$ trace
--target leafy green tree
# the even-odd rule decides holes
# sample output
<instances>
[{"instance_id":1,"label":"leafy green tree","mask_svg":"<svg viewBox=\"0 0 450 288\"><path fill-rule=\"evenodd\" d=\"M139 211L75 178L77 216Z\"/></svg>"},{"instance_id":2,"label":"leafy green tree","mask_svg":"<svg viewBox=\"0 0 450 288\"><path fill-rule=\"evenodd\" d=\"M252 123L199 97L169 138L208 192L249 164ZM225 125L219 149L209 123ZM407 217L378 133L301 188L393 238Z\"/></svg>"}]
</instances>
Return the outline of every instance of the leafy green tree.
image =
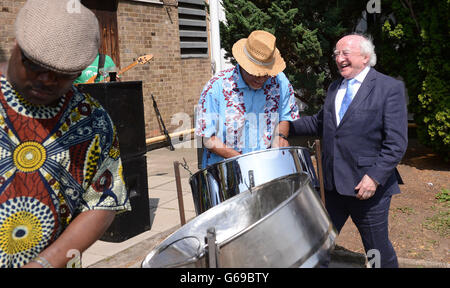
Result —
<instances>
[{"instance_id":1,"label":"leafy green tree","mask_svg":"<svg viewBox=\"0 0 450 288\"><path fill-rule=\"evenodd\" d=\"M336 42L343 35L351 32L356 25L358 18L366 5L365 1L355 0L328 1L324 0L311 1L307 0L292 1L280 0L271 1L263 0L256 1L236 0L223 0L222 4L225 10L226 23L220 23L221 41L222 47L227 51L226 57L232 57L231 51L234 43L241 38L246 38L253 30L265 30L275 35L277 39L277 46L286 62L287 67L284 72L298 93L298 98L302 99L308 106L307 114L316 112L321 106L326 95L327 87L338 75L334 62L331 56Z\"/></svg>"},{"instance_id":2,"label":"leafy green tree","mask_svg":"<svg viewBox=\"0 0 450 288\"><path fill-rule=\"evenodd\" d=\"M414 113L414 120L418 125L417 133L421 142L430 146L449 160L450 148L450 95L448 86L450 74L449 53L449 0L381 0L381 13L367 14L370 34L374 40L378 59L377 70L395 77L401 76L406 85L410 102L408 108L410 113ZM232 45L238 40L246 37L253 31L258 29L269 31L277 37L277 45L287 65L285 72L298 93L298 97L309 105L307 113L314 113L321 107L328 85L339 76L331 55L336 41L344 35L353 31L369 1L351 0L327 1L323 0L309 1L305 0L293 1L277 0L273 1L261 0L250 1L242 0L222 0L226 16L226 23L220 23L222 46L227 52L226 56L232 58L231 51Z\"/></svg>"},{"instance_id":3,"label":"leafy green tree","mask_svg":"<svg viewBox=\"0 0 450 288\"><path fill-rule=\"evenodd\" d=\"M418 124L417 132L422 143L426 144L443 155L445 160L449 161L450 147L450 96L449 85L450 81L449 44L449 22L450 2L446 0L425 1L421 0L385 0L381 2L382 14L372 16L373 21L370 26L370 32L374 37L379 57L380 70L390 75L402 77L407 87L410 103L408 108L410 112L414 113L414 121Z\"/></svg>"}]
</instances>

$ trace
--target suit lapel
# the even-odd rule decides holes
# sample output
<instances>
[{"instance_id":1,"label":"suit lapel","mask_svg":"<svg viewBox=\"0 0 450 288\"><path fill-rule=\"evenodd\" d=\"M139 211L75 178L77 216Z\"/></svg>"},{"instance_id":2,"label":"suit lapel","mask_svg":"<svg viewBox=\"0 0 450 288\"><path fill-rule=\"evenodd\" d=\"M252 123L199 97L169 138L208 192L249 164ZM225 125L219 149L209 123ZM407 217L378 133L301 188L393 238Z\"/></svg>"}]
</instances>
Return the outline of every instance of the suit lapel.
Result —
<instances>
[{"instance_id":1,"label":"suit lapel","mask_svg":"<svg viewBox=\"0 0 450 288\"><path fill-rule=\"evenodd\" d=\"M376 71L372 68L371 68L368 73L361 85L357 93L348 108L344 116L341 120L339 126L342 126L342 123L346 121L354 111L356 111L358 106L369 96L372 91L374 86L375 86L376 75Z\"/></svg>"},{"instance_id":2,"label":"suit lapel","mask_svg":"<svg viewBox=\"0 0 450 288\"><path fill-rule=\"evenodd\" d=\"M335 128L337 126L336 117L335 101L336 97L338 91L342 81L344 81L343 80L342 76L341 79L338 80L333 83L328 91L328 96L330 99L329 105L331 105L331 112L334 125Z\"/></svg>"}]
</instances>

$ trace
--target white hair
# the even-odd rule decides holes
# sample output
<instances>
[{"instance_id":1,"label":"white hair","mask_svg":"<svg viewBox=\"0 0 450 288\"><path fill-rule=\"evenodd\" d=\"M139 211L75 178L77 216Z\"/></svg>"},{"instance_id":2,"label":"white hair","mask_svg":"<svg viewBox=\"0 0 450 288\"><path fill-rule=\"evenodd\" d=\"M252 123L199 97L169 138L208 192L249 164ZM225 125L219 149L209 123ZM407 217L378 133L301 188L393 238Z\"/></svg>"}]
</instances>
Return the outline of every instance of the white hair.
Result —
<instances>
[{"instance_id":1,"label":"white hair","mask_svg":"<svg viewBox=\"0 0 450 288\"><path fill-rule=\"evenodd\" d=\"M377 57L375 51L375 47L371 39L370 38L363 35L358 35L360 36L364 39L360 42L360 50L361 54L363 54L369 56L369 63L368 63L371 67L375 66L377 61Z\"/></svg>"},{"instance_id":2,"label":"white hair","mask_svg":"<svg viewBox=\"0 0 450 288\"><path fill-rule=\"evenodd\" d=\"M369 61L368 63L371 67L375 66L377 61L377 57L375 51L375 47L372 40L370 36L368 36L361 34L357 33L353 33L351 34L346 35L343 37L350 36L358 36L362 38L361 42L360 43L360 53L369 57Z\"/></svg>"}]
</instances>

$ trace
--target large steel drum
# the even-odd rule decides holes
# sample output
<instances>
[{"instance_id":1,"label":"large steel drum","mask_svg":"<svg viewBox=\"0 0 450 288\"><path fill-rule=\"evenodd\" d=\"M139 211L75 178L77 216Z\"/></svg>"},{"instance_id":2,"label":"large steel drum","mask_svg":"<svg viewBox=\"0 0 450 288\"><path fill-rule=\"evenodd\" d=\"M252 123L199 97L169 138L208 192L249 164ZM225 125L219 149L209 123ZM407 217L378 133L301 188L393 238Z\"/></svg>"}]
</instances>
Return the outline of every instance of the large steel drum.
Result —
<instances>
[{"instance_id":1,"label":"large steel drum","mask_svg":"<svg viewBox=\"0 0 450 288\"><path fill-rule=\"evenodd\" d=\"M143 268L159 267L183 267L187 268L200 267L315 267L324 259L326 259L333 248L336 232L317 194L312 187L310 177L305 173L296 173L276 179L241 193L206 211L189 222L173 233L148 254L142 263ZM210 228L215 228L215 241L208 244L204 239L208 236ZM214 264L210 259L214 256Z\"/></svg>"},{"instance_id":2,"label":"large steel drum","mask_svg":"<svg viewBox=\"0 0 450 288\"><path fill-rule=\"evenodd\" d=\"M280 177L296 173L305 173L310 175L313 186L318 188L318 184L308 149L301 147L283 147L253 152L227 159L214 164L199 171L192 175L189 181L193 195L193 200L197 215L202 213L212 207L242 192Z\"/></svg>"}]
</instances>

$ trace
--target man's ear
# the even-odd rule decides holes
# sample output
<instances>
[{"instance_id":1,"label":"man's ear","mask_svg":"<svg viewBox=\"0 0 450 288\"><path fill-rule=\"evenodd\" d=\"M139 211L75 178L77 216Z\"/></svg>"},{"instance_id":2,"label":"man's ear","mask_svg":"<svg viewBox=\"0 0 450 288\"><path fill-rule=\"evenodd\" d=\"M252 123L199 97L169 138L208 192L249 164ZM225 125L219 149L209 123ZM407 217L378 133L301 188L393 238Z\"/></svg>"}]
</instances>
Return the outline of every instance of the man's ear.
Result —
<instances>
[{"instance_id":1,"label":"man's ear","mask_svg":"<svg viewBox=\"0 0 450 288\"><path fill-rule=\"evenodd\" d=\"M20 50L19 44L18 43L16 39L14 39L14 43L11 48L10 51L10 55L13 55L16 50Z\"/></svg>"},{"instance_id":2,"label":"man's ear","mask_svg":"<svg viewBox=\"0 0 450 288\"><path fill-rule=\"evenodd\" d=\"M371 58L367 55L364 55L364 59L363 62L365 65L366 67L368 63L369 63L370 59Z\"/></svg>"}]
</instances>

